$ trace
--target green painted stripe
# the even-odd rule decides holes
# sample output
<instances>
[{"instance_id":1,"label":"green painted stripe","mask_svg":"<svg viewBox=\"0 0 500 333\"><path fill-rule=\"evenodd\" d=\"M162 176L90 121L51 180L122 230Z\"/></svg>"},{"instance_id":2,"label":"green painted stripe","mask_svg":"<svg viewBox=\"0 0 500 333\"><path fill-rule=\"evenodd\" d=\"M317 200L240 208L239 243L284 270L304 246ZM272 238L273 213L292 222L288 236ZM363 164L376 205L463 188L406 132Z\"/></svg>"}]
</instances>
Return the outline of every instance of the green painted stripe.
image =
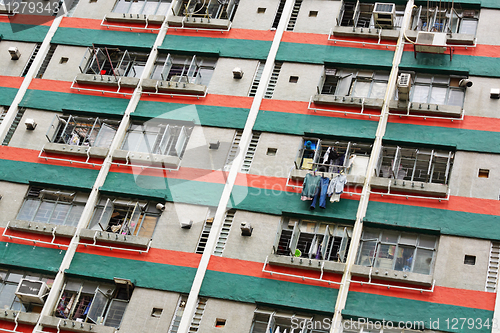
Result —
<instances>
[{"instance_id":1,"label":"green painted stripe","mask_svg":"<svg viewBox=\"0 0 500 333\"><path fill-rule=\"evenodd\" d=\"M53 111L73 110L88 113L96 113L110 115L123 115L128 104L129 100L125 99L99 96L93 96L78 94L74 94L37 90L28 90L22 100L20 104L21 107Z\"/></svg>"},{"instance_id":2,"label":"green painted stripe","mask_svg":"<svg viewBox=\"0 0 500 333\"><path fill-rule=\"evenodd\" d=\"M250 303L262 303L277 306L282 306L313 311L333 313L338 292L337 289L306 285L288 282L267 279L221 272L211 271L207 271L200 290L200 295L203 296Z\"/></svg>"},{"instance_id":3,"label":"green painted stripe","mask_svg":"<svg viewBox=\"0 0 500 333\"><path fill-rule=\"evenodd\" d=\"M56 273L58 270L65 254L63 250L32 246L33 245L23 245L14 243L0 242L0 264L15 267L19 269L35 270L39 271Z\"/></svg>"},{"instance_id":4,"label":"green painted stripe","mask_svg":"<svg viewBox=\"0 0 500 333\"><path fill-rule=\"evenodd\" d=\"M260 110L256 122L253 129L259 131L299 135L309 134L328 135L338 137L345 137L367 139L374 139L377 126L377 121L362 120L332 117L327 117L308 115L280 112L267 111Z\"/></svg>"},{"instance_id":5,"label":"green painted stripe","mask_svg":"<svg viewBox=\"0 0 500 333\"><path fill-rule=\"evenodd\" d=\"M16 88L14 88L0 87L0 105L9 106L11 106L10 105L14 99L16 94L17 94L18 89Z\"/></svg>"},{"instance_id":6,"label":"green painted stripe","mask_svg":"<svg viewBox=\"0 0 500 333\"><path fill-rule=\"evenodd\" d=\"M461 55L457 54L453 55L452 62L448 54L440 54L418 53L415 59L414 52L404 52L400 66L402 68L429 71L429 70L440 71L446 71L450 73L465 72L469 73L469 75L493 77L500 77L500 58Z\"/></svg>"},{"instance_id":7,"label":"green painted stripe","mask_svg":"<svg viewBox=\"0 0 500 333\"><path fill-rule=\"evenodd\" d=\"M272 43L271 41L251 40L223 38L190 37L185 36L167 35L158 50L175 53L180 53L213 55L217 55L221 57L249 59L253 59L266 60Z\"/></svg>"},{"instance_id":8,"label":"green painted stripe","mask_svg":"<svg viewBox=\"0 0 500 333\"><path fill-rule=\"evenodd\" d=\"M493 311L469 308L464 307L398 298L350 291L348 295L345 308L342 312L344 317L370 318L374 320L384 321L392 321L395 327L401 322L424 322L426 328L449 332L491 332L491 328L475 326L473 330L469 329L466 324L463 329L452 330L452 318L480 318L479 320L484 323L488 320L491 323L493 316ZM431 327L430 323L432 320L434 326L439 319L439 327L435 326ZM448 326L446 319L450 319Z\"/></svg>"},{"instance_id":9,"label":"green painted stripe","mask_svg":"<svg viewBox=\"0 0 500 333\"><path fill-rule=\"evenodd\" d=\"M496 9L500 9L500 2L497 0L481 0L480 1L481 3L481 7L488 8ZM477 0L462 0L468 3L475 3L480 0Z\"/></svg>"},{"instance_id":10,"label":"green painted stripe","mask_svg":"<svg viewBox=\"0 0 500 333\"><path fill-rule=\"evenodd\" d=\"M98 174L98 170L84 169L36 163L23 162L0 159L0 180L12 182L16 183L29 184L30 182L45 183L49 182L54 185L75 187L83 189L91 189Z\"/></svg>"},{"instance_id":11,"label":"green painted stripe","mask_svg":"<svg viewBox=\"0 0 500 333\"><path fill-rule=\"evenodd\" d=\"M500 153L500 132L495 132L463 129L429 126L395 123L388 123L385 135L384 140L422 144L438 145L454 147L458 150L491 153Z\"/></svg>"},{"instance_id":12,"label":"green painted stripe","mask_svg":"<svg viewBox=\"0 0 500 333\"><path fill-rule=\"evenodd\" d=\"M276 58L277 61L296 62L317 64L332 63L345 65L366 66L371 66L382 67L387 70L390 70L393 56L393 51L388 51L368 49L341 47L326 45L318 45L297 43L281 42Z\"/></svg>"},{"instance_id":13,"label":"green painted stripe","mask_svg":"<svg viewBox=\"0 0 500 333\"><path fill-rule=\"evenodd\" d=\"M132 115L132 117L168 119L174 120L191 121L198 125L229 128L236 129L242 129L245 124L249 110L244 108L238 108L206 105L182 104L163 102L140 101L137 108Z\"/></svg>"},{"instance_id":14,"label":"green painted stripe","mask_svg":"<svg viewBox=\"0 0 500 333\"><path fill-rule=\"evenodd\" d=\"M50 27L48 26L36 25L18 24L4 23L0 23L0 35L2 35L2 40L18 41L27 42L43 42L44 39Z\"/></svg>"},{"instance_id":15,"label":"green painted stripe","mask_svg":"<svg viewBox=\"0 0 500 333\"><path fill-rule=\"evenodd\" d=\"M146 33L129 32L109 30L97 30L73 28L59 28L54 35L52 42L54 44L58 44L90 47L94 44L110 47L125 47L130 49L151 49L156 38L156 34Z\"/></svg>"},{"instance_id":16,"label":"green painted stripe","mask_svg":"<svg viewBox=\"0 0 500 333\"><path fill-rule=\"evenodd\" d=\"M137 175L125 173L110 173L101 189L102 191L106 192L122 194L128 196L140 196L155 199L166 200L172 202L178 202L210 206L217 206L220 197L223 189L224 184L209 183L187 180L170 178L163 178L141 175L142 168L138 167L133 170L137 171ZM166 174L168 176L168 170Z\"/></svg>"},{"instance_id":17,"label":"green painted stripe","mask_svg":"<svg viewBox=\"0 0 500 333\"><path fill-rule=\"evenodd\" d=\"M494 215L479 214L423 207L403 205L370 201L368 207L365 221L381 224L394 227L404 227L436 231L442 234L472 238L477 238L493 240L500 240L500 229L496 227L500 224L500 216Z\"/></svg>"},{"instance_id":18,"label":"green painted stripe","mask_svg":"<svg viewBox=\"0 0 500 333\"><path fill-rule=\"evenodd\" d=\"M141 261L124 259L115 257L108 257L76 252L70 267L66 272L68 275L96 279L113 280L114 277L129 279L138 287L184 293L189 293L196 272L196 268L185 267Z\"/></svg>"}]
</instances>

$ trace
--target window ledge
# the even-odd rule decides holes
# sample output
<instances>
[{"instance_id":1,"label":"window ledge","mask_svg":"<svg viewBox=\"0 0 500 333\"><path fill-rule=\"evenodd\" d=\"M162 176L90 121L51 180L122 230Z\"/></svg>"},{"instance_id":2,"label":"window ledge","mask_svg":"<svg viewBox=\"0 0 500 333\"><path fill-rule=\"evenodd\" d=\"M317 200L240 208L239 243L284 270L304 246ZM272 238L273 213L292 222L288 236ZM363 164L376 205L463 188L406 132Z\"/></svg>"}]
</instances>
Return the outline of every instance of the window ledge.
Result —
<instances>
[{"instance_id":1,"label":"window ledge","mask_svg":"<svg viewBox=\"0 0 500 333\"><path fill-rule=\"evenodd\" d=\"M64 331L82 332L105 333L114 333L116 328L101 325L97 325L92 323L86 323L65 319L49 316L42 316L40 323L44 326L54 328L58 328L58 325Z\"/></svg>"},{"instance_id":2,"label":"window ledge","mask_svg":"<svg viewBox=\"0 0 500 333\"><path fill-rule=\"evenodd\" d=\"M231 21L224 19L219 19L197 18L181 16L170 16L167 20L169 26L176 27L202 28L213 29L221 29L228 30L231 25Z\"/></svg>"},{"instance_id":3,"label":"window ledge","mask_svg":"<svg viewBox=\"0 0 500 333\"><path fill-rule=\"evenodd\" d=\"M150 79L144 79L141 87L145 90L152 90L160 92L175 93L189 94L200 95L205 95L207 91L207 86L203 85L184 82L179 82L165 81Z\"/></svg>"},{"instance_id":4,"label":"window ledge","mask_svg":"<svg viewBox=\"0 0 500 333\"><path fill-rule=\"evenodd\" d=\"M76 82L80 84L104 85L109 86L115 86L135 88L139 82L139 79L134 77L130 77L107 75L85 74L78 74L75 79Z\"/></svg>"},{"instance_id":5,"label":"window ledge","mask_svg":"<svg viewBox=\"0 0 500 333\"><path fill-rule=\"evenodd\" d=\"M434 104L420 103L410 102L410 114L412 111L415 113L427 115L447 117L456 117L458 118L462 116L462 107L458 106L450 105L442 105ZM408 109L408 102L401 102L393 100L389 103L390 110L394 110L403 111L406 113Z\"/></svg>"},{"instance_id":6,"label":"window ledge","mask_svg":"<svg viewBox=\"0 0 500 333\"><path fill-rule=\"evenodd\" d=\"M405 192L409 194L422 194L428 196L446 197L448 193L448 185L432 183L425 183L417 181L412 182L408 180L395 179L380 177L372 177L371 184L370 184L373 188L386 189L397 190L395 191Z\"/></svg>"},{"instance_id":7,"label":"window ledge","mask_svg":"<svg viewBox=\"0 0 500 333\"><path fill-rule=\"evenodd\" d=\"M377 279L394 281L401 282L405 282L418 285L430 287L432 286L433 279L432 275L421 274L417 273L407 272L392 270L385 269L381 269L373 267L371 277ZM356 276L369 277L371 267L364 266L358 265L353 265L351 271L352 274Z\"/></svg>"},{"instance_id":8,"label":"window ledge","mask_svg":"<svg viewBox=\"0 0 500 333\"><path fill-rule=\"evenodd\" d=\"M134 14L114 13L110 13L105 16L105 20L109 22L120 22L141 23L158 24L162 24L165 19L165 15L152 15Z\"/></svg>"},{"instance_id":9,"label":"window ledge","mask_svg":"<svg viewBox=\"0 0 500 333\"><path fill-rule=\"evenodd\" d=\"M377 109L381 109L383 104L383 99L373 98L354 97L348 96L337 96L325 94L317 94L313 96L313 102L316 104L334 105L355 106L363 106L367 108Z\"/></svg>"},{"instance_id":10,"label":"window ledge","mask_svg":"<svg viewBox=\"0 0 500 333\"><path fill-rule=\"evenodd\" d=\"M145 237L118 234L116 233L102 231L87 229L82 229L80 233L80 238L87 240L94 240L102 242L110 243L114 244L127 245L132 247L147 248L150 241L150 239Z\"/></svg>"},{"instance_id":11,"label":"window ledge","mask_svg":"<svg viewBox=\"0 0 500 333\"><path fill-rule=\"evenodd\" d=\"M473 45L475 41L475 37L476 36L468 34L453 33L449 34L446 34L446 43L448 44L469 45ZM418 35L418 31L408 30L406 30L405 33L406 37L412 41L415 43Z\"/></svg>"},{"instance_id":12,"label":"window ledge","mask_svg":"<svg viewBox=\"0 0 500 333\"><path fill-rule=\"evenodd\" d=\"M359 28L340 26L336 26L332 29L333 35L338 36L356 37L369 38L379 38L380 29L372 28ZM382 29L380 35L381 39L393 40L397 40L399 36L399 30L386 29Z\"/></svg>"},{"instance_id":13,"label":"window ledge","mask_svg":"<svg viewBox=\"0 0 500 333\"><path fill-rule=\"evenodd\" d=\"M38 313L28 312L30 313L16 311L8 309L4 309L4 310L0 312L0 320L12 322L14 322L19 312L19 316L17 318L18 323L23 324L35 325L38 321L40 314Z\"/></svg>"},{"instance_id":14,"label":"window ledge","mask_svg":"<svg viewBox=\"0 0 500 333\"><path fill-rule=\"evenodd\" d=\"M55 228L55 235L63 237L73 237L76 231L76 227L70 226L58 225L49 223L37 222L33 222L18 220L14 220L9 223L9 229L27 232L46 235L53 235L53 233Z\"/></svg>"},{"instance_id":15,"label":"window ledge","mask_svg":"<svg viewBox=\"0 0 500 333\"><path fill-rule=\"evenodd\" d=\"M126 150L122 150L116 149L113 155L113 160L131 161L131 163L144 164L150 164L153 166L157 165L161 167L167 168L171 168L176 169L180 165L180 161L179 157L175 156L164 155L145 153L135 152L131 152Z\"/></svg>"},{"instance_id":16,"label":"window ledge","mask_svg":"<svg viewBox=\"0 0 500 333\"><path fill-rule=\"evenodd\" d=\"M324 261L323 271L328 272L339 273L343 273L345 268L345 264L340 262L328 261L313 259L299 258L288 256L278 255L274 254L270 254L268 258L268 262L269 264L287 267L314 270L321 271L321 265Z\"/></svg>"},{"instance_id":17,"label":"window ledge","mask_svg":"<svg viewBox=\"0 0 500 333\"><path fill-rule=\"evenodd\" d=\"M360 185L364 184L365 176L363 175L346 174L347 182L348 185ZM306 170L292 169L290 176L291 179L296 180L302 180L304 179L306 174L311 172L311 170ZM327 176L331 176L331 173L325 172L326 177ZM319 171L318 170L317 174L320 175L323 173Z\"/></svg>"},{"instance_id":18,"label":"window ledge","mask_svg":"<svg viewBox=\"0 0 500 333\"><path fill-rule=\"evenodd\" d=\"M109 149L102 147L98 147L80 146L64 144L56 143L48 143L44 146L43 150L50 153L66 154L71 155L87 156L99 158L104 158L107 156Z\"/></svg>"}]
</instances>

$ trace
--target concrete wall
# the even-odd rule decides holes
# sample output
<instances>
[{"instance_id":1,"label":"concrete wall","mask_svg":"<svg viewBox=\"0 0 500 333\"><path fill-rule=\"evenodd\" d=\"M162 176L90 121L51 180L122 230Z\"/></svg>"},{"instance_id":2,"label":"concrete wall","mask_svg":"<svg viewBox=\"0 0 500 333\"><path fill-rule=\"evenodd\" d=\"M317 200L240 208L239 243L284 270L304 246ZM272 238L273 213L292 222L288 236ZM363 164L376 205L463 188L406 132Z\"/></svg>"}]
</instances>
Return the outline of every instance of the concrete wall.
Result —
<instances>
[{"instance_id":1,"label":"concrete wall","mask_svg":"<svg viewBox=\"0 0 500 333\"><path fill-rule=\"evenodd\" d=\"M15 219L22 205L25 196L28 189L28 185L12 183L3 181L0 181L0 194L2 197L0 200L0 226L2 227L6 226L8 221Z\"/></svg>"},{"instance_id":2,"label":"concrete wall","mask_svg":"<svg viewBox=\"0 0 500 333\"><path fill-rule=\"evenodd\" d=\"M498 10L481 8L477 30L476 33L477 43L480 44L496 45L500 45L500 26L497 24L498 20Z\"/></svg>"},{"instance_id":3,"label":"concrete wall","mask_svg":"<svg viewBox=\"0 0 500 333\"><path fill-rule=\"evenodd\" d=\"M119 332L137 332L162 333L167 331L174 315L179 296L177 293L139 288L135 288L133 292L122 321ZM163 310L159 318L151 315L153 308L158 308Z\"/></svg>"},{"instance_id":4,"label":"concrete wall","mask_svg":"<svg viewBox=\"0 0 500 333\"><path fill-rule=\"evenodd\" d=\"M262 175L276 177L287 177L290 169L294 164L294 162L302 141L302 137L296 136L278 134L268 133L262 133L251 165L250 172L252 174ZM268 148L277 148L276 156L267 155Z\"/></svg>"},{"instance_id":5,"label":"concrete wall","mask_svg":"<svg viewBox=\"0 0 500 333\"><path fill-rule=\"evenodd\" d=\"M166 203L164 211L159 219L154 232L152 247L187 252L195 252L206 217L207 217L208 207L191 205L178 203ZM191 229L182 229L179 221L192 220L193 222ZM173 199L175 200L175 194Z\"/></svg>"},{"instance_id":6,"label":"concrete wall","mask_svg":"<svg viewBox=\"0 0 500 333\"><path fill-rule=\"evenodd\" d=\"M235 130L210 127L195 126L189 139L181 164L182 167L201 168L211 170L221 170L224 166L228 154L230 149L235 132ZM218 149L209 149L209 143L212 141L219 141L220 145Z\"/></svg>"},{"instance_id":7,"label":"concrete wall","mask_svg":"<svg viewBox=\"0 0 500 333\"><path fill-rule=\"evenodd\" d=\"M85 18L98 19L103 19L106 14L110 13L114 7L116 0L80 0L73 14L73 17Z\"/></svg>"},{"instance_id":8,"label":"concrete wall","mask_svg":"<svg viewBox=\"0 0 500 333\"><path fill-rule=\"evenodd\" d=\"M451 195L498 200L500 192L500 156L498 155L459 151L455 153L455 158L451 175L450 180ZM478 178L479 169L489 169L489 178Z\"/></svg>"},{"instance_id":9,"label":"concrete wall","mask_svg":"<svg viewBox=\"0 0 500 333\"><path fill-rule=\"evenodd\" d=\"M273 95L273 99L281 100L302 101L309 101L311 96L316 93L316 90L323 72L323 66L306 64L292 63L287 63L287 62L282 65L275 90ZM290 76L298 76L298 81L295 83L290 83Z\"/></svg>"},{"instance_id":10,"label":"concrete wall","mask_svg":"<svg viewBox=\"0 0 500 333\"><path fill-rule=\"evenodd\" d=\"M223 254L224 257L260 262L264 262L267 256L271 253L275 238L281 218L280 216L267 215L238 210L235 215ZM252 236L242 236L240 227L241 222L249 222L253 228Z\"/></svg>"},{"instance_id":11,"label":"concrete wall","mask_svg":"<svg viewBox=\"0 0 500 333\"><path fill-rule=\"evenodd\" d=\"M200 332L209 333L224 333L249 332L251 327L255 305L246 303L227 301L210 298L207 302L200 326ZM226 323L224 327L216 328L215 325L216 319L225 319Z\"/></svg>"},{"instance_id":12,"label":"concrete wall","mask_svg":"<svg viewBox=\"0 0 500 333\"><path fill-rule=\"evenodd\" d=\"M13 41L2 41L0 44L0 75L7 76L20 76L30 57L34 49L35 45L34 43L28 43ZM21 55L18 60L12 60L10 54L7 50L11 47L17 47Z\"/></svg>"},{"instance_id":13,"label":"concrete wall","mask_svg":"<svg viewBox=\"0 0 500 333\"><path fill-rule=\"evenodd\" d=\"M323 34L329 34L330 30L336 25L336 18L338 17L341 6L341 1L315 0L306 0L302 2L295 26L293 31L297 32ZM316 17L310 15L310 11L316 11L318 12Z\"/></svg>"},{"instance_id":14,"label":"concrete wall","mask_svg":"<svg viewBox=\"0 0 500 333\"><path fill-rule=\"evenodd\" d=\"M209 94L217 94L228 95L228 93L234 96L248 96L252 84L253 78L258 67L259 62L256 60L251 60L228 58L219 58L208 88ZM234 79L233 77L232 70L237 67L242 69L244 73L243 77L240 79Z\"/></svg>"},{"instance_id":15,"label":"concrete wall","mask_svg":"<svg viewBox=\"0 0 500 333\"><path fill-rule=\"evenodd\" d=\"M489 258L490 245L490 241L459 237L445 236L441 236L439 240L439 246L436 260L434 268L434 276L437 285L448 287L484 291ZM465 255L472 255L476 256L476 261L475 265L470 265L464 264L464 259Z\"/></svg>"},{"instance_id":16,"label":"concrete wall","mask_svg":"<svg viewBox=\"0 0 500 333\"><path fill-rule=\"evenodd\" d=\"M243 29L266 30L270 30L272 26L278 7L280 0L253 0L251 1L241 1L235 14L232 25L232 28ZM257 8L266 8L265 13L258 13Z\"/></svg>"},{"instance_id":17,"label":"concrete wall","mask_svg":"<svg viewBox=\"0 0 500 333\"><path fill-rule=\"evenodd\" d=\"M46 111L30 109L27 108L9 144L9 146L31 149L41 150L44 144L49 142L46 136L47 131L54 118L56 113ZM24 124L28 118L34 119L37 124L35 130L27 130Z\"/></svg>"},{"instance_id":18,"label":"concrete wall","mask_svg":"<svg viewBox=\"0 0 500 333\"><path fill-rule=\"evenodd\" d=\"M464 104L465 115L472 116L476 116L496 118L500 118L500 114L498 111L500 107L500 100L490 98L490 90L494 88L498 89L500 86L497 79L484 77L470 77L470 79L473 83L473 87L467 88Z\"/></svg>"},{"instance_id":19,"label":"concrete wall","mask_svg":"<svg viewBox=\"0 0 500 333\"><path fill-rule=\"evenodd\" d=\"M80 72L79 66L85 54L87 48L83 47L68 46L62 45L58 45L55 51L51 60L48 65L46 70L42 78L45 79L67 81L73 81L77 74L81 73ZM68 58L68 61L65 63L61 63L61 58L63 57ZM83 66L86 64L84 62Z\"/></svg>"}]
</instances>

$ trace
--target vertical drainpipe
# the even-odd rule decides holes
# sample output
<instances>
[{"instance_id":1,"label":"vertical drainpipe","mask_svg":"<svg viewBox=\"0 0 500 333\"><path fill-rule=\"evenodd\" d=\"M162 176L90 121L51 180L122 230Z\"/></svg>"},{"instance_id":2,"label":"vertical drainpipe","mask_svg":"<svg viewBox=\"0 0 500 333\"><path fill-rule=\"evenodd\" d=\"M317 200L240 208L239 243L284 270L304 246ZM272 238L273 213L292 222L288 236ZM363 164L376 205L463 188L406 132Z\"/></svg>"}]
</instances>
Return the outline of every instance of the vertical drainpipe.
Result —
<instances>
[{"instance_id":1,"label":"vertical drainpipe","mask_svg":"<svg viewBox=\"0 0 500 333\"><path fill-rule=\"evenodd\" d=\"M43 331L43 326L41 322L43 316L51 316L56 305L61 291L64 284L64 278L65 270L69 268L78 246L81 230L86 228L92 216L94 209L99 197L99 190L104 183L109 172L112 162L112 157L115 150L118 149L125 136L130 123L130 114L134 112L140 100L142 92L142 84L143 80L149 78L150 73L153 68L158 52L158 48L162 43L165 37L168 27L166 18L159 31L140 78L139 82L132 95L108 152L94 184L77 226L77 229L73 237L65 254L49 294L40 314L39 320L34 328L33 333L37 333ZM172 7L176 0L170 4L169 12Z\"/></svg>"},{"instance_id":2,"label":"vertical drainpipe","mask_svg":"<svg viewBox=\"0 0 500 333\"><path fill-rule=\"evenodd\" d=\"M237 175L243 164L245 153L249 146L252 135L252 129L255 123L260 107L263 98L274 67L277 52L285 29L293 8L294 0L286 0L282 15L273 40L256 93L251 106L244 128L240 142L240 149L231 166L216 212L210 233L191 288L180 323L178 333L188 333L189 327L197 306L199 293L211 257L215 248L227 207L230 202L231 195Z\"/></svg>"},{"instance_id":3,"label":"vertical drainpipe","mask_svg":"<svg viewBox=\"0 0 500 333\"><path fill-rule=\"evenodd\" d=\"M412 12L413 4L413 0L409 0L406 6L405 13L395 51L391 71L378 125L376 135L368 165L364 183L357 212L350 246L343 275L336 302L334 315L330 331L332 333L342 333L342 311L345 307L349 289L351 277L351 270L356 258L363 227L362 226L366 213L370 195L370 185L371 179L374 174L375 167L379 159L382 145L382 139L385 133L387 123L389 114L389 103L392 99L394 95L399 68L399 64L401 60L404 48L404 41L405 43L404 33L409 24Z\"/></svg>"}]
</instances>

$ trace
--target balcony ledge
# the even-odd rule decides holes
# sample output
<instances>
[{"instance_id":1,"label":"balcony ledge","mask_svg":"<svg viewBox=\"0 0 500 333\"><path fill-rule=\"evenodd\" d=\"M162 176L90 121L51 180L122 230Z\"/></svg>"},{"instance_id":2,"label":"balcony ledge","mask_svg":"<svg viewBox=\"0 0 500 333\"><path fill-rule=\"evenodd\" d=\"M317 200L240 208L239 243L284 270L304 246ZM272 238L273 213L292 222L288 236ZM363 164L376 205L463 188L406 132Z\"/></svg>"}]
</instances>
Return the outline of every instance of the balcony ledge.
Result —
<instances>
[{"instance_id":1,"label":"balcony ledge","mask_svg":"<svg viewBox=\"0 0 500 333\"><path fill-rule=\"evenodd\" d=\"M199 28L202 29L219 29L228 30L231 25L231 21L224 19L213 19L203 18L199 17L199 18L180 16L171 16L167 18L168 26L175 27Z\"/></svg>"},{"instance_id":2,"label":"balcony ledge","mask_svg":"<svg viewBox=\"0 0 500 333\"><path fill-rule=\"evenodd\" d=\"M18 316L17 319L18 323L23 324L32 325L36 325L40 316L40 314L39 313L29 312L22 312L6 309L4 309L4 310L0 312L0 320L12 322L15 322L16 316Z\"/></svg>"},{"instance_id":3,"label":"balcony ledge","mask_svg":"<svg viewBox=\"0 0 500 333\"><path fill-rule=\"evenodd\" d=\"M80 146L64 144L56 143L48 143L44 146L43 150L50 153L63 154L82 156L88 156L98 158L103 158L103 159L107 156L109 149L102 147L98 147Z\"/></svg>"},{"instance_id":4,"label":"balcony ledge","mask_svg":"<svg viewBox=\"0 0 500 333\"><path fill-rule=\"evenodd\" d=\"M118 86L131 88L135 88L139 82L139 79L134 77L117 76L109 75L85 74L78 74L75 79L78 84L82 84L103 85L116 87Z\"/></svg>"},{"instance_id":5,"label":"balcony ledge","mask_svg":"<svg viewBox=\"0 0 500 333\"><path fill-rule=\"evenodd\" d=\"M80 233L80 238L87 240L94 240L99 241L107 243L125 245L133 247L143 248L147 248L149 244L150 240L149 238L137 236L129 235L125 235L109 232L103 231L99 231L88 229L83 229Z\"/></svg>"},{"instance_id":6,"label":"balcony ledge","mask_svg":"<svg viewBox=\"0 0 500 333\"><path fill-rule=\"evenodd\" d=\"M462 107L458 106L448 105L442 105L410 102L410 114L419 114L433 116L449 117L460 118L462 115ZM389 102L389 109L394 110L401 111L402 115L408 111L408 102L404 102L393 100Z\"/></svg>"},{"instance_id":7,"label":"balcony ledge","mask_svg":"<svg viewBox=\"0 0 500 333\"><path fill-rule=\"evenodd\" d=\"M418 194L426 196L446 197L449 189L448 185L432 183L426 183L417 181L413 181L380 177L373 177L370 185L374 188L389 190L389 186L391 190L393 190L410 194Z\"/></svg>"},{"instance_id":8,"label":"balcony ledge","mask_svg":"<svg viewBox=\"0 0 500 333\"><path fill-rule=\"evenodd\" d=\"M65 319L49 316L42 316L40 322L43 326L48 327L55 328L59 328L64 331L81 332L104 333L114 333L116 328L101 325L97 325L92 323L86 323Z\"/></svg>"},{"instance_id":9,"label":"balcony ledge","mask_svg":"<svg viewBox=\"0 0 500 333\"><path fill-rule=\"evenodd\" d=\"M433 277L434 276L430 275L416 273L399 271L387 269L381 269L373 267L371 277L377 279L386 280L398 282L404 282L421 286L432 287ZM369 277L371 268L367 266L353 265L351 271L352 275L357 276L365 277Z\"/></svg>"},{"instance_id":10,"label":"balcony ledge","mask_svg":"<svg viewBox=\"0 0 500 333\"><path fill-rule=\"evenodd\" d=\"M346 96L339 96L324 94L315 94L312 99L315 104L319 104L339 106L362 106L366 108L377 109L381 109L383 104L383 99L373 98L369 98Z\"/></svg>"},{"instance_id":11,"label":"balcony ledge","mask_svg":"<svg viewBox=\"0 0 500 333\"><path fill-rule=\"evenodd\" d=\"M162 24L165 19L165 15L154 15L134 14L114 13L110 13L105 16L105 20L109 22L132 23L139 23L158 24Z\"/></svg>"},{"instance_id":12,"label":"balcony ledge","mask_svg":"<svg viewBox=\"0 0 500 333\"><path fill-rule=\"evenodd\" d=\"M14 220L9 223L8 228L13 230L26 232L52 236L55 228L55 236L66 237L73 237L76 231L76 227L70 226L58 225L49 223L37 222L32 222L20 220Z\"/></svg>"},{"instance_id":13,"label":"balcony ledge","mask_svg":"<svg viewBox=\"0 0 500 333\"><path fill-rule=\"evenodd\" d=\"M155 91L168 93L183 94L201 95L205 95L207 91L207 86L203 85L184 82L180 82L166 81L150 79L144 79L142 85L142 89L149 91Z\"/></svg>"},{"instance_id":14,"label":"balcony ledge","mask_svg":"<svg viewBox=\"0 0 500 333\"><path fill-rule=\"evenodd\" d=\"M338 273L342 274L345 268L345 264L343 263L331 261L313 259L301 258L272 254L268 258L268 264L275 265L287 267L304 269L320 271L322 262L324 262L323 272L327 272ZM291 261L293 257L293 262Z\"/></svg>"},{"instance_id":15,"label":"balcony ledge","mask_svg":"<svg viewBox=\"0 0 500 333\"><path fill-rule=\"evenodd\" d=\"M113 155L113 160L118 160L127 161L127 159L132 163L145 164L153 166L157 166L167 168L177 169L180 164L180 158L176 156L163 155L146 153L135 152L131 152L126 150L122 150L116 149Z\"/></svg>"},{"instance_id":16,"label":"balcony ledge","mask_svg":"<svg viewBox=\"0 0 500 333\"><path fill-rule=\"evenodd\" d=\"M381 39L390 40L397 40L399 36L399 30L384 29L372 28L347 27L343 26L336 26L331 30L334 36L350 37L371 38L379 38L379 32Z\"/></svg>"}]
</instances>

